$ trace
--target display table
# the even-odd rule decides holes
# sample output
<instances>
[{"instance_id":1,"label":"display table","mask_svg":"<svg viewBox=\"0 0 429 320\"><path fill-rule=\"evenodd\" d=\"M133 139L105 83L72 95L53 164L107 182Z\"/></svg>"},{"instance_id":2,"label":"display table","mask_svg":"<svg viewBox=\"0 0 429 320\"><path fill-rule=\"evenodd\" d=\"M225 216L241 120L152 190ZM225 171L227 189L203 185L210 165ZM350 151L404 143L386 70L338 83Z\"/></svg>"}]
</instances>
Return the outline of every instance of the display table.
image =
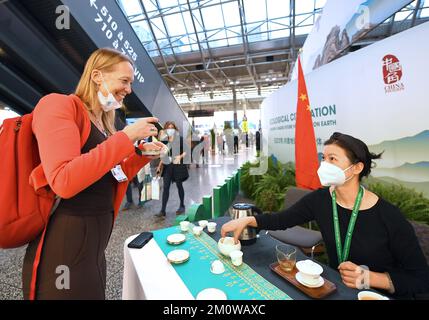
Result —
<instances>
[{"instance_id":1,"label":"display table","mask_svg":"<svg viewBox=\"0 0 429 320\"><path fill-rule=\"evenodd\" d=\"M126 246L138 235L134 235L125 240L124 249L123 299L178 300L184 300L195 299L198 292L205 288L215 287L225 291L229 299L238 299L242 300L255 299L310 299L307 295L280 277L270 269L269 264L276 262L275 245L281 243L263 232L262 231L256 243L249 246L242 246L244 264L237 268L231 264L229 259L221 255L216 248L216 243L220 237L220 228L229 218L223 217L216 220L218 224L216 234L204 234L199 237L194 237L191 233L187 233L187 242L176 246L166 244L166 238L169 234L181 232L178 226L153 231L155 236L141 249L131 249ZM347 288L341 281L339 273L323 264L324 272L323 277L336 284L337 290L324 299L356 299L358 290ZM187 249L190 253L190 260L182 264L173 265L166 259L166 253L175 249ZM226 270L222 275L211 274L209 270L210 263L218 258L225 264ZM299 252L297 259L302 260L308 258Z\"/></svg>"}]
</instances>

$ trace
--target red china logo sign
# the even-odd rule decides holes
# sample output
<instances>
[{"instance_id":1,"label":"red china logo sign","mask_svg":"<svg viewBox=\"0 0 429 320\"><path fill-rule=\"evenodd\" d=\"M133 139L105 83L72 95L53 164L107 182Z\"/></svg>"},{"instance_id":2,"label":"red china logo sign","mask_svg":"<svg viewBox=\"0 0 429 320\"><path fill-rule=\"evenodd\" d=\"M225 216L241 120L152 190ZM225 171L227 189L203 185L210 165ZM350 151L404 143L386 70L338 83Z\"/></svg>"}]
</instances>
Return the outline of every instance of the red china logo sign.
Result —
<instances>
[{"instance_id":1,"label":"red china logo sign","mask_svg":"<svg viewBox=\"0 0 429 320\"><path fill-rule=\"evenodd\" d=\"M400 81L403 75L402 65L397 57L393 55L389 54L389 55L384 56L382 60L383 76L384 83L386 84L385 89L385 93L389 93L404 90L404 84Z\"/></svg>"}]
</instances>

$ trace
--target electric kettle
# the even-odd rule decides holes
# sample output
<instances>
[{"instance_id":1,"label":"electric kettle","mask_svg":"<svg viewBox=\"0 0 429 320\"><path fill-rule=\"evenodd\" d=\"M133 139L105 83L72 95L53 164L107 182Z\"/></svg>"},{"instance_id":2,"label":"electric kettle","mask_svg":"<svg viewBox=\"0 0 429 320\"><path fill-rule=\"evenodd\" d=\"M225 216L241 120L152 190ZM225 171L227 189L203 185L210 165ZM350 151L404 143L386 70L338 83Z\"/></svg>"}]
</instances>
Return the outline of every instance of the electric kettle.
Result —
<instances>
[{"instance_id":1,"label":"electric kettle","mask_svg":"<svg viewBox=\"0 0 429 320\"><path fill-rule=\"evenodd\" d=\"M246 203L235 203L230 210L230 214L232 219L237 219L245 217L254 216L257 214L262 214L262 211L254 205ZM249 245L255 243L257 238L257 232L258 234L257 228L251 227L246 227L243 231L239 237L239 239L242 245Z\"/></svg>"}]
</instances>

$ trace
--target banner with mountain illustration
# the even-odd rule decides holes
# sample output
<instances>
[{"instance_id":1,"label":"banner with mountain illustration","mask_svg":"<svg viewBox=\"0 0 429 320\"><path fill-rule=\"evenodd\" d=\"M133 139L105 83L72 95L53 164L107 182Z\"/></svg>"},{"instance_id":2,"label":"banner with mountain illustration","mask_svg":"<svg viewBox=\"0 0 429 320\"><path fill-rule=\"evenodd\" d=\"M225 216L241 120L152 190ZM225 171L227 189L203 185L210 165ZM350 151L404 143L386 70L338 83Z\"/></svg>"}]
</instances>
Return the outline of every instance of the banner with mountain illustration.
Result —
<instances>
[{"instance_id":1,"label":"banner with mountain illustration","mask_svg":"<svg viewBox=\"0 0 429 320\"><path fill-rule=\"evenodd\" d=\"M429 23L425 23L385 39L329 63L306 75L306 80L316 138L316 142L319 154L323 149L323 143L333 132L338 131L352 135L364 141L373 153L384 151L382 159L376 161L377 166L372 172L372 176L388 182L396 182L415 189L429 198L429 105L428 74L429 41L426 41L429 30ZM297 81L292 81L278 90L263 101L261 114L264 139L268 145L269 154L274 154L281 162L294 161L294 141L297 88Z\"/></svg>"},{"instance_id":2,"label":"banner with mountain illustration","mask_svg":"<svg viewBox=\"0 0 429 320\"><path fill-rule=\"evenodd\" d=\"M378 25L384 21L393 14L413 1L410 0L348 0L328 0L323 9L323 14L319 16L314 25L304 44L301 56L301 61L304 74L306 74L325 64L329 63L335 59L340 55L351 45L359 40ZM295 64L291 77L292 80L297 79L297 64Z\"/></svg>"}]
</instances>

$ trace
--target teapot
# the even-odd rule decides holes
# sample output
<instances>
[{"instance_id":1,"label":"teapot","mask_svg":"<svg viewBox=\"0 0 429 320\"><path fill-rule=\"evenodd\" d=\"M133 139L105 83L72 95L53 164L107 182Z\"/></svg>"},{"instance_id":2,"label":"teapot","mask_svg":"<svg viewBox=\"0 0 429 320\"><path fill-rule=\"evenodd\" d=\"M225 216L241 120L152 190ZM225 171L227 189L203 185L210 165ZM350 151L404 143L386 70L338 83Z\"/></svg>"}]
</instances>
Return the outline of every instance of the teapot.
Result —
<instances>
[{"instance_id":1,"label":"teapot","mask_svg":"<svg viewBox=\"0 0 429 320\"><path fill-rule=\"evenodd\" d=\"M262 211L254 205L246 203L235 203L230 210L230 214L232 219L237 219L245 217L254 216L257 214L262 214ZM257 238L257 232L258 234L257 228L251 227L246 227L240 235L239 239L242 245L249 245L255 243Z\"/></svg>"}]
</instances>

